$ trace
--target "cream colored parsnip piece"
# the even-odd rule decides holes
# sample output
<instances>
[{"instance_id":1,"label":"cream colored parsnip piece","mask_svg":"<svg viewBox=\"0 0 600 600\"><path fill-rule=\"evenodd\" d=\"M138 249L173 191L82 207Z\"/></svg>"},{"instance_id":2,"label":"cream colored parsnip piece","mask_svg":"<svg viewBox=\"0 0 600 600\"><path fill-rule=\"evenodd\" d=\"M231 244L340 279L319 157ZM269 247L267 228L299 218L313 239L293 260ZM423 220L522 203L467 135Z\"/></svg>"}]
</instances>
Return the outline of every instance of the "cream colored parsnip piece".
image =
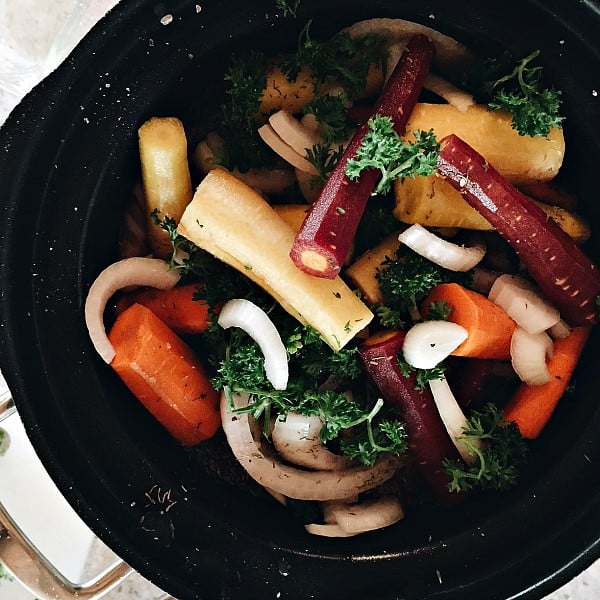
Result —
<instances>
[{"instance_id":1,"label":"cream colored parsnip piece","mask_svg":"<svg viewBox=\"0 0 600 600\"><path fill-rule=\"evenodd\" d=\"M331 280L311 276L297 269L289 256L294 237L294 231L259 194L224 169L215 169L209 173L199 185L190 204L181 218L178 229L179 233L224 262L240 271L264 289L280 303L285 310L301 322L314 328L332 349L337 350L343 347L372 320L373 314L340 277Z\"/></svg>"},{"instance_id":2,"label":"cream colored parsnip piece","mask_svg":"<svg viewBox=\"0 0 600 600\"><path fill-rule=\"evenodd\" d=\"M533 137L520 135L512 127L512 116L504 111L489 111L485 105L474 105L463 111L449 104L439 104L417 103L407 124L406 135L410 140L414 131L433 129L438 141L450 134L455 134L470 145L507 179L516 184L548 181L556 176L562 164L565 151L565 140L561 129L553 128L547 138L539 136Z\"/></svg>"},{"instance_id":3,"label":"cream colored parsnip piece","mask_svg":"<svg viewBox=\"0 0 600 600\"><path fill-rule=\"evenodd\" d=\"M183 125L179 119L171 117L148 119L138 130L139 146L144 193L148 215L158 209L161 218L168 216L178 221L192 198L192 188L187 156L187 140ZM148 221L148 232L151 246L155 255L165 259L171 254L172 248L166 232L152 222L149 216Z\"/></svg>"}]
</instances>

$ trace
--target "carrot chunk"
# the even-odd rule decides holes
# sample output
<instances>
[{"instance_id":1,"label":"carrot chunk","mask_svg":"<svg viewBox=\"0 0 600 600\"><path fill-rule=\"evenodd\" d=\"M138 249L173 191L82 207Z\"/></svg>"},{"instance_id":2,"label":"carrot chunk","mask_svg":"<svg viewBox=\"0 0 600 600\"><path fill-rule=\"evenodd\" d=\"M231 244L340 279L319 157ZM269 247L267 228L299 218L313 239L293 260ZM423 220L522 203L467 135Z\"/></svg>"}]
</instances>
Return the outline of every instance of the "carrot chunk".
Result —
<instances>
[{"instance_id":1,"label":"carrot chunk","mask_svg":"<svg viewBox=\"0 0 600 600\"><path fill-rule=\"evenodd\" d=\"M547 366L552 378L548 383L538 386L532 386L522 383L504 409L504 417L506 421L515 421L523 437L530 439L538 437L550 418L567 387L580 357L590 332L590 327L575 327L567 337L555 340L552 358L548 359Z\"/></svg>"},{"instance_id":2,"label":"carrot chunk","mask_svg":"<svg viewBox=\"0 0 600 600\"><path fill-rule=\"evenodd\" d=\"M194 445L214 435L220 425L220 416L218 408L218 394L212 386L210 380L197 356L174 332L149 309L139 304L134 304L119 315L108 336L115 349L116 355L110 364L129 389L155 418L166 428L173 437L186 446Z\"/></svg>"},{"instance_id":3,"label":"carrot chunk","mask_svg":"<svg viewBox=\"0 0 600 600\"><path fill-rule=\"evenodd\" d=\"M466 329L468 333L467 339L453 351L451 355L459 356L503 360L510 360L510 346L512 334L516 327L516 323L499 307L483 295L463 287L457 283L438 284L422 303L422 311L426 316L432 302L445 301L451 309L449 320L460 325Z\"/></svg>"},{"instance_id":4,"label":"carrot chunk","mask_svg":"<svg viewBox=\"0 0 600 600\"><path fill-rule=\"evenodd\" d=\"M117 302L116 309L117 316L134 303L138 303L148 308L177 334L184 335L196 334L205 331L210 323L209 307L205 301L193 299L198 289L198 284L193 283L175 287L168 290L162 290L151 288L139 290L122 296Z\"/></svg>"}]
</instances>

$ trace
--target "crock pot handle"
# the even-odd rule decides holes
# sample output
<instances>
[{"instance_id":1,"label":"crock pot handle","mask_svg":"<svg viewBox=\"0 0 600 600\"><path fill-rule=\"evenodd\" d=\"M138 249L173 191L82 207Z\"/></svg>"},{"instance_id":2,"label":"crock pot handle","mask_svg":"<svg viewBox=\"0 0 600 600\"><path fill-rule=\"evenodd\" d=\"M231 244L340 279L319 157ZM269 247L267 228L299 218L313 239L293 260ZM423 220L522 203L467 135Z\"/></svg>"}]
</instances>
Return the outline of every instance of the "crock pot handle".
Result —
<instances>
[{"instance_id":1,"label":"crock pot handle","mask_svg":"<svg viewBox=\"0 0 600 600\"><path fill-rule=\"evenodd\" d=\"M79 584L73 584L63 577L37 550L6 511L4 506L0 502L0 560L12 575L41 600L93 600L102 598L121 583L133 570L121 560L96 577L85 583Z\"/></svg>"},{"instance_id":2,"label":"crock pot handle","mask_svg":"<svg viewBox=\"0 0 600 600\"><path fill-rule=\"evenodd\" d=\"M99 575L86 583L74 584L65 579L35 547L6 511L4 506L0 501L0 562L27 588L41 600L89 600L100 599L117 586L134 571L121 560ZM12 414L16 411L9 391L0 396L0 421Z\"/></svg>"},{"instance_id":3,"label":"crock pot handle","mask_svg":"<svg viewBox=\"0 0 600 600\"><path fill-rule=\"evenodd\" d=\"M7 387L0 394L0 422L9 417L16 412L16 408L10 392Z\"/></svg>"}]
</instances>

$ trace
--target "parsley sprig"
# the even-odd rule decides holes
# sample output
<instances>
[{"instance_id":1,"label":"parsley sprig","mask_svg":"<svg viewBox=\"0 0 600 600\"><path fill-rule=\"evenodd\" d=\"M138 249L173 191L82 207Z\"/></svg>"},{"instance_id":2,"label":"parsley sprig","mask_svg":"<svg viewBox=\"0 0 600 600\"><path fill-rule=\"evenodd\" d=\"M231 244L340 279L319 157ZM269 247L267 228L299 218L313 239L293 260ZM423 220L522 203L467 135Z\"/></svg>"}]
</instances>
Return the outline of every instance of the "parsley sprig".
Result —
<instances>
[{"instance_id":1,"label":"parsley sprig","mask_svg":"<svg viewBox=\"0 0 600 600\"><path fill-rule=\"evenodd\" d=\"M335 142L339 142L347 138L352 131L355 124L349 117L347 108L348 100L344 94L338 95L324 94L326 95L316 95L312 100L307 103L303 109L303 114L313 114L320 126L323 142L326 146L330 146Z\"/></svg>"},{"instance_id":2,"label":"parsley sprig","mask_svg":"<svg viewBox=\"0 0 600 600\"><path fill-rule=\"evenodd\" d=\"M515 423L504 421L501 413L494 403L489 403L482 409L472 413L460 439L476 459L472 466L453 460L444 460L444 470L452 479L449 485L450 491L467 491L475 488L493 490L503 490L517 483L519 467L524 463L527 447ZM486 442L483 451L475 442Z\"/></svg>"},{"instance_id":3,"label":"parsley sprig","mask_svg":"<svg viewBox=\"0 0 600 600\"><path fill-rule=\"evenodd\" d=\"M347 161L346 168L346 174L352 180L357 180L364 169L379 169L382 176L374 191L375 195L389 193L393 181L404 177L425 176L434 174L440 149L439 144L432 130L426 132L422 131L414 132L415 142L404 141L395 130L391 118L377 115L368 121L369 129L357 151L354 157Z\"/></svg>"},{"instance_id":4,"label":"parsley sprig","mask_svg":"<svg viewBox=\"0 0 600 600\"><path fill-rule=\"evenodd\" d=\"M506 54L500 58L484 60L476 76L475 91L487 102L490 110L507 110L512 116L512 126L520 135L537 136L547 136L553 127L561 127L564 117L560 116L561 90L543 87L541 80L543 67L530 65L539 55L541 51L537 50L518 61L514 67L507 65L513 60Z\"/></svg>"},{"instance_id":5,"label":"parsley sprig","mask_svg":"<svg viewBox=\"0 0 600 600\"><path fill-rule=\"evenodd\" d=\"M298 47L295 53L285 56L281 66L289 79L295 79L302 68L307 67L311 72L315 80L317 87L330 83L342 87L350 101L354 100L365 88L368 72L372 64L380 65L382 58L382 41L380 37L373 35L368 35L354 40L346 32L339 33L327 40L322 41L312 38L310 30L313 21L309 21L300 34Z\"/></svg>"},{"instance_id":6,"label":"parsley sprig","mask_svg":"<svg viewBox=\"0 0 600 600\"><path fill-rule=\"evenodd\" d=\"M379 317L381 323L384 327L399 329L403 327L406 314L416 308L418 303L437 285L447 280L447 275L443 269L405 246L401 244L393 257L387 257L377 271L376 276L383 299L382 303L375 307L376 313Z\"/></svg>"},{"instance_id":7,"label":"parsley sprig","mask_svg":"<svg viewBox=\"0 0 600 600\"><path fill-rule=\"evenodd\" d=\"M278 9L282 11L282 16L285 17L290 16L294 18L296 17L297 11L301 0L275 0L275 4Z\"/></svg>"},{"instance_id":8,"label":"parsley sprig","mask_svg":"<svg viewBox=\"0 0 600 600\"><path fill-rule=\"evenodd\" d=\"M257 345L241 330L230 330L224 359L220 363L217 376L212 380L215 387L224 391L234 412L249 412L256 418L263 418L266 425L272 414L286 414L293 411L308 416L319 416L323 424L320 437L323 442L334 440L342 431L353 430L352 440L357 435L355 442L347 441L341 446L341 450L364 464L372 464L381 453L390 452L401 455L406 449L406 439L402 422L390 417L383 408L383 401L377 401L371 406L359 401L352 401L340 391L360 379L361 371L357 349L353 348L332 352L312 329L296 325L283 339L289 356L290 379L286 390L274 390L265 377L263 357ZM250 394L250 401L246 407L233 408L233 398L234 394Z\"/></svg>"}]
</instances>

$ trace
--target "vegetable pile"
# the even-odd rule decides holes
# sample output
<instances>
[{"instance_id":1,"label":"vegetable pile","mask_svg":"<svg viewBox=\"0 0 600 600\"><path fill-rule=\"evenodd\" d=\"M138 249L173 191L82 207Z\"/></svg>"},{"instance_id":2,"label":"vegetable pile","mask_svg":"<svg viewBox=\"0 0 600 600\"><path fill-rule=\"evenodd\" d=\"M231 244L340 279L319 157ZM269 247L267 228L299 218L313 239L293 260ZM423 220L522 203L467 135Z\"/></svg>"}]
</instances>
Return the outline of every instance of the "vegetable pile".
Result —
<instances>
[{"instance_id":1,"label":"vegetable pile","mask_svg":"<svg viewBox=\"0 0 600 600\"><path fill-rule=\"evenodd\" d=\"M341 538L391 525L404 517L404 506L428 499L448 505L470 500L474 492L497 493L517 484L530 440L539 437L570 382L599 311L600 275L582 248L592 232L575 208L574 197L554 182L565 153L559 90L545 88L536 50L520 61L478 60L465 46L435 30L399 19L376 19L358 23L327 40L315 40L307 24L295 53L267 56L255 50L231 58L219 120L196 146L190 149L184 125L175 117L152 118L138 128L142 185L125 214L121 244L122 260L106 268L90 288L84 313L93 345L129 389L178 443L202 449L202 441L221 434L241 467L272 496L284 504L317 503L321 516L304 523L308 533ZM297 3L280 3L288 16L294 16Z\"/></svg>"}]
</instances>

